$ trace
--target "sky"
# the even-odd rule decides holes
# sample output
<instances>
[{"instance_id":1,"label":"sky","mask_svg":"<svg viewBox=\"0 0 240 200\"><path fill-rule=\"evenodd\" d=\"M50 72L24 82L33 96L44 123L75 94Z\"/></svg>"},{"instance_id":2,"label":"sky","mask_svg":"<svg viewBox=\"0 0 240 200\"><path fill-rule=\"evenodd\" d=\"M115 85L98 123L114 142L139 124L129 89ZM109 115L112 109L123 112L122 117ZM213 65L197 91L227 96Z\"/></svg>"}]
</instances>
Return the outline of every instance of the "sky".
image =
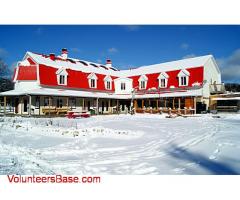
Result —
<instances>
[{"instance_id":1,"label":"sky","mask_svg":"<svg viewBox=\"0 0 240 200\"><path fill-rule=\"evenodd\" d=\"M223 82L233 82L240 83L240 26L234 25L140 25L0 25L0 56L12 69L16 64L16 62L22 59L27 51L46 54L53 53L59 56L62 48L67 48L69 53L69 57L105 64L106 59L111 59L114 67L121 69L125 69L176 60L191 57L212 54L215 58L221 70Z\"/></svg>"}]
</instances>

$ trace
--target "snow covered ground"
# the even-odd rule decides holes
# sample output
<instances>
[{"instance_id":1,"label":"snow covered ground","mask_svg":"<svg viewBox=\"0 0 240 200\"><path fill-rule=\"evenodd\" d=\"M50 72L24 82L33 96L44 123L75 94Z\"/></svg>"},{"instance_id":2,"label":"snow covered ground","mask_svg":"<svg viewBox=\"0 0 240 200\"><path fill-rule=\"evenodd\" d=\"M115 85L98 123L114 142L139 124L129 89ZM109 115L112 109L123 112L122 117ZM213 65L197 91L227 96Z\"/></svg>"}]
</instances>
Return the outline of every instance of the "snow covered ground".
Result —
<instances>
[{"instance_id":1,"label":"snow covered ground","mask_svg":"<svg viewBox=\"0 0 240 200\"><path fill-rule=\"evenodd\" d=\"M107 174L222 174L240 174L240 114L221 114L219 118L213 118L212 115L204 115L195 117L168 119L163 115L139 114L134 116L128 115L97 116L86 119L44 118L0 117L0 174L74 174L78 175L85 174L96 174L100 175Z\"/></svg>"}]
</instances>

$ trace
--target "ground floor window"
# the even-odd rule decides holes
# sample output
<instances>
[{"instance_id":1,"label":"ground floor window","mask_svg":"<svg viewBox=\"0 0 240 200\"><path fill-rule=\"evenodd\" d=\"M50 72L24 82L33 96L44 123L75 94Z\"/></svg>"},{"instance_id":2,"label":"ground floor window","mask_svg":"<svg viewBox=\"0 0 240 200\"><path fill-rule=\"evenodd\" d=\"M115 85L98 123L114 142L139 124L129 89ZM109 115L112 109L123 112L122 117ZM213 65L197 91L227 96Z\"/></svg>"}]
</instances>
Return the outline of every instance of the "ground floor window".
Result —
<instances>
[{"instance_id":1,"label":"ground floor window","mask_svg":"<svg viewBox=\"0 0 240 200\"><path fill-rule=\"evenodd\" d=\"M57 100L57 107L62 108L63 106L63 99L59 98Z\"/></svg>"},{"instance_id":2,"label":"ground floor window","mask_svg":"<svg viewBox=\"0 0 240 200\"><path fill-rule=\"evenodd\" d=\"M69 106L72 108L70 109L75 109L76 107L76 98L70 98L69 101Z\"/></svg>"},{"instance_id":3,"label":"ground floor window","mask_svg":"<svg viewBox=\"0 0 240 200\"><path fill-rule=\"evenodd\" d=\"M179 100L180 99L176 98L174 100L174 108L177 108L175 109L179 108Z\"/></svg>"},{"instance_id":4,"label":"ground floor window","mask_svg":"<svg viewBox=\"0 0 240 200\"><path fill-rule=\"evenodd\" d=\"M44 106L49 106L49 98L48 97L44 97Z\"/></svg>"},{"instance_id":5,"label":"ground floor window","mask_svg":"<svg viewBox=\"0 0 240 200\"><path fill-rule=\"evenodd\" d=\"M35 108L38 109L39 109L40 105L40 97L36 97L35 104Z\"/></svg>"}]
</instances>

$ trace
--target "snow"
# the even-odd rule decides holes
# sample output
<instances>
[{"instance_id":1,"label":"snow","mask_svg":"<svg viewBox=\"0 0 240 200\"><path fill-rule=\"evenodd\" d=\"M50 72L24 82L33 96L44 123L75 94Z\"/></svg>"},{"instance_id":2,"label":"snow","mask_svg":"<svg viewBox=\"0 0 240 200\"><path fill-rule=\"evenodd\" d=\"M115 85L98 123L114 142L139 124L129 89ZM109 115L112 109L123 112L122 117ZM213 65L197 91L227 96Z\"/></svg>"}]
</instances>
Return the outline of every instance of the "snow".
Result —
<instances>
[{"instance_id":1,"label":"snow","mask_svg":"<svg viewBox=\"0 0 240 200\"><path fill-rule=\"evenodd\" d=\"M96 98L96 97L100 98L115 99L131 99L132 95L130 93L122 94L117 93L107 92L98 92L75 90L60 89L46 88L36 88L38 89L21 90L19 89L11 90L4 92L0 93L0 96L6 96L27 95L35 95L58 96L79 97L91 97ZM160 94L156 93L152 93L148 94L148 93L139 94L135 94L135 99L150 98L171 97L176 97L197 96L201 96L202 94L202 88L198 89L199 88L189 90L173 91L168 91L160 93Z\"/></svg>"},{"instance_id":2,"label":"snow","mask_svg":"<svg viewBox=\"0 0 240 200\"><path fill-rule=\"evenodd\" d=\"M74 119L58 118L35 118L13 117L0 117L0 174L74 174L78 175L85 174L96 174L100 175L109 174L240 174L240 160L239 156L240 144L240 114L219 114L220 118L213 118L211 114L201 115L184 118L180 117L168 119L165 115L142 114L132 115L120 115L96 116L89 118Z\"/></svg>"},{"instance_id":3,"label":"snow","mask_svg":"<svg viewBox=\"0 0 240 200\"><path fill-rule=\"evenodd\" d=\"M99 68L100 64L94 63L99 67L94 67L90 65L90 62L86 61L83 61L87 63L88 63L88 67L79 62L75 63L66 62L66 61L57 60L53 61L49 58L46 58L41 55L30 52L27 52L27 55L31 56L37 63L42 64L43 64L57 68L61 67L68 68L75 70L82 71L87 73L91 73L91 72L120 77L126 77L139 75L146 74L164 72L168 71L177 70L178 70L180 66L181 69L189 68L193 68L197 67L204 66L206 62L210 59L214 59L212 55L201 56L197 57L173 61L157 64L145 66L143 66L133 69L123 70L117 71L111 70L107 70L100 67ZM71 58L73 60L77 61L77 59Z\"/></svg>"}]
</instances>

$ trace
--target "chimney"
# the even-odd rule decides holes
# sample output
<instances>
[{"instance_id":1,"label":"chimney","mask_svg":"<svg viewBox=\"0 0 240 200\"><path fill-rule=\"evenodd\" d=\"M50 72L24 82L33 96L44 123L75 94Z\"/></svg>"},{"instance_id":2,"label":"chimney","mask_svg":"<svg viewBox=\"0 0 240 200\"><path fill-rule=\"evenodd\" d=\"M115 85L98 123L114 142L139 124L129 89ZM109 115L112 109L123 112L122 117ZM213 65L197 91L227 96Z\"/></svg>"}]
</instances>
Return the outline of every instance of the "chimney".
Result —
<instances>
[{"instance_id":1,"label":"chimney","mask_svg":"<svg viewBox=\"0 0 240 200\"><path fill-rule=\"evenodd\" d=\"M68 57L68 52L66 48L64 48L63 47L61 56L63 59L67 59Z\"/></svg>"},{"instance_id":2,"label":"chimney","mask_svg":"<svg viewBox=\"0 0 240 200\"><path fill-rule=\"evenodd\" d=\"M107 59L106 62L106 66L107 68L111 68L112 66L112 61L109 59Z\"/></svg>"},{"instance_id":3,"label":"chimney","mask_svg":"<svg viewBox=\"0 0 240 200\"><path fill-rule=\"evenodd\" d=\"M55 54L54 53L50 53L49 56L50 59L54 61L55 59Z\"/></svg>"}]
</instances>

